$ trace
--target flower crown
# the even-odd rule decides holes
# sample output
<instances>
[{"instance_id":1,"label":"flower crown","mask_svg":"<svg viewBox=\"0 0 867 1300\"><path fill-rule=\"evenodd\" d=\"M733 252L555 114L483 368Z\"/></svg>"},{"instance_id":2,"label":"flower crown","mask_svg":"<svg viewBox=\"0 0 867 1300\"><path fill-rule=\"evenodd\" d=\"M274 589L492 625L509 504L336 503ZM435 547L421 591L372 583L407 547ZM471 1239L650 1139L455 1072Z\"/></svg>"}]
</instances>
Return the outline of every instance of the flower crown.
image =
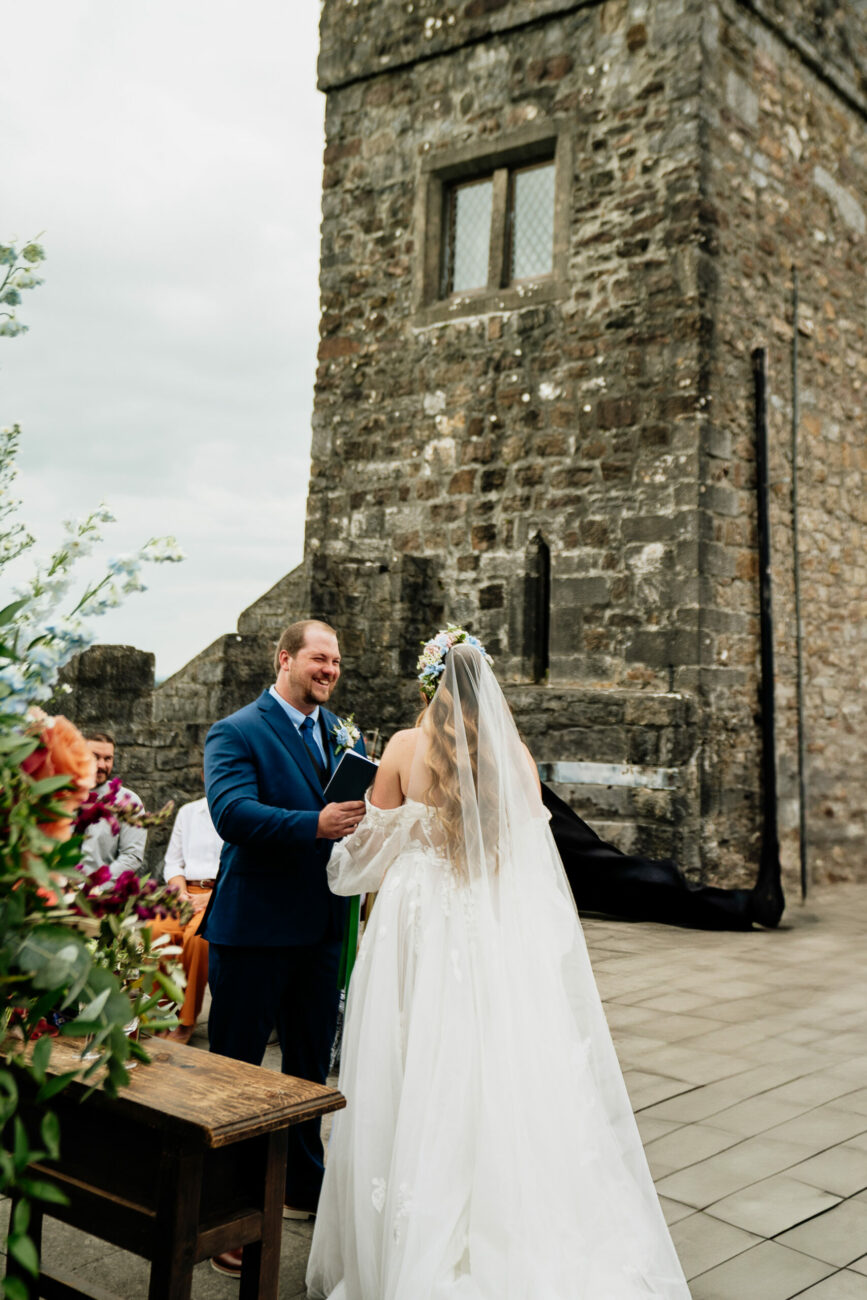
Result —
<instances>
[{"instance_id":1,"label":"flower crown","mask_svg":"<svg viewBox=\"0 0 867 1300\"><path fill-rule=\"evenodd\" d=\"M427 701L432 700L436 691L439 678L445 669L445 657L452 647L459 644L467 644L478 650L484 657L489 665L493 666L493 661L479 640L464 629L448 623L446 630L440 630L432 639L425 643L416 665L421 691Z\"/></svg>"}]
</instances>

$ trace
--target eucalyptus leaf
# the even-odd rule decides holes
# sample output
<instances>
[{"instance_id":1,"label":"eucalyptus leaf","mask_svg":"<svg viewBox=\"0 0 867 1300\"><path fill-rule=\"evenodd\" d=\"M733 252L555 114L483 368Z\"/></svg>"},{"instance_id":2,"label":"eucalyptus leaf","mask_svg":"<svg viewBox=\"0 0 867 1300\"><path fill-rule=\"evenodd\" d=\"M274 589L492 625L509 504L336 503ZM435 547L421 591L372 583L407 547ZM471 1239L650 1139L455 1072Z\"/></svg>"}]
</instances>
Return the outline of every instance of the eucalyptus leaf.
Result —
<instances>
[{"instance_id":1,"label":"eucalyptus leaf","mask_svg":"<svg viewBox=\"0 0 867 1300\"><path fill-rule=\"evenodd\" d=\"M29 603L30 598L29 596L8 604L0 610L0 626L10 623L14 619L15 615Z\"/></svg>"},{"instance_id":2,"label":"eucalyptus leaf","mask_svg":"<svg viewBox=\"0 0 867 1300\"><path fill-rule=\"evenodd\" d=\"M16 1204L14 1213L12 1219L12 1225L11 1232L17 1235L23 1235L27 1233L31 1215L31 1209L30 1205L27 1201L21 1200Z\"/></svg>"},{"instance_id":3,"label":"eucalyptus leaf","mask_svg":"<svg viewBox=\"0 0 867 1300\"><path fill-rule=\"evenodd\" d=\"M184 999L184 995L175 982L170 979L164 972L158 971L155 975L155 979L167 997L178 1004L182 1004Z\"/></svg>"},{"instance_id":4,"label":"eucalyptus leaf","mask_svg":"<svg viewBox=\"0 0 867 1300\"><path fill-rule=\"evenodd\" d=\"M52 1047L52 1038L47 1034L45 1034L36 1041L31 1058L31 1072L36 1082L41 1084L45 1078L45 1073L50 1059Z\"/></svg>"},{"instance_id":5,"label":"eucalyptus leaf","mask_svg":"<svg viewBox=\"0 0 867 1300\"><path fill-rule=\"evenodd\" d=\"M20 1236L10 1235L7 1241L7 1249L20 1266L33 1276L38 1278L39 1272L39 1257L34 1243L27 1235Z\"/></svg>"},{"instance_id":6,"label":"eucalyptus leaf","mask_svg":"<svg viewBox=\"0 0 867 1300\"><path fill-rule=\"evenodd\" d=\"M43 1116L40 1128L40 1136L50 1159L58 1159L60 1152L60 1127L58 1118L54 1112L48 1111Z\"/></svg>"},{"instance_id":7,"label":"eucalyptus leaf","mask_svg":"<svg viewBox=\"0 0 867 1300\"><path fill-rule=\"evenodd\" d=\"M15 1113L18 1103L18 1090L16 1082L10 1071L0 1067L0 1126Z\"/></svg>"},{"instance_id":8,"label":"eucalyptus leaf","mask_svg":"<svg viewBox=\"0 0 867 1300\"><path fill-rule=\"evenodd\" d=\"M91 958L83 937L66 927L58 926L41 926L26 936L17 953L15 964L21 969L31 974L33 986L38 990L61 989L80 977L81 972L91 966Z\"/></svg>"},{"instance_id":9,"label":"eucalyptus leaf","mask_svg":"<svg viewBox=\"0 0 867 1300\"><path fill-rule=\"evenodd\" d=\"M62 1205L68 1205L68 1198L62 1190L53 1184L44 1180L30 1179L21 1179L18 1184L22 1192L32 1199L40 1200L50 1203Z\"/></svg>"},{"instance_id":10,"label":"eucalyptus leaf","mask_svg":"<svg viewBox=\"0 0 867 1300\"><path fill-rule=\"evenodd\" d=\"M3 1281L3 1293L6 1300L30 1300L30 1292L25 1282L20 1278L12 1276L7 1276Z\"/></svg>"},{"instance_id":11,"label":"eucalyptus leaf","mask_svg":"<svg viewBox=\"0 0 867 1300\"><path fill-rule=\"evenodd\" d=\"M79 1014L79 1018L83 1020L94 1020L100 1016L107 1002L112 991L110 987L105 987L93 1000L80 1010Z\"/></svg>"},{"instance_id":12,"label":"eucalyptus leaf","mask_svg":"<svg viewBox=\"0 0 867 1300\"><path fill-rule=\"evenodd\" d=\"M44 778L31 784L30 793L32 797L38 798L66 787L69 787L72 783L72 779L67 773Z\"/></svg>"},{"instance_id":13,"label":"eucalyptus leaf","mask_svg":"<svg viewBox=\"0 0 867 1300\"><path fill-rule=\"evenodd\" d=\"M16 1115L13 1128L14 1136L13 1157L17 1169L24 1169L29 1162L31 1154L27 1133L20 1116Z\"/></svg>"},{"instance_id":14,"label":"eucalyptus leaf","mask_svg":"<svg viewBox=\"0 0 867 1300\"><path fill-rule=\"evenodd\" d=\"M68 1084L78 1077L77 1070L48 1078L36 1094L36 1102L41 1103L46 1102L63 1090Z\"/></svg>"}]
</instances>

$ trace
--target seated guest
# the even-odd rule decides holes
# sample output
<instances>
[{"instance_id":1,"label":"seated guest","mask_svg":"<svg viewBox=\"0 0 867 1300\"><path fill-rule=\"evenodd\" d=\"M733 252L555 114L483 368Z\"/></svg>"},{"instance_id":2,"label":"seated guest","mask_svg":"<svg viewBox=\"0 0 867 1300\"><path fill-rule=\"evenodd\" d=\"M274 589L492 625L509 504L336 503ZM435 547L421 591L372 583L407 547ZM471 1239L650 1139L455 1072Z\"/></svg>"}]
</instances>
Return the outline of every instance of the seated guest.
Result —
<instances>
[{"instance_id":1,"label":"seated guest","mask_svg":"<svg viewBox=\"0 0 867 1300\"><path fill-rule=\"evenodd\" d=\"M124 871L131 869L139 873L142 869L147 830L121 821L114 830L110 820L105 817L87 826L82 847L82 868L89 874L104 865L108 865L115 880ZM100 799L107 794L115 757L115 739L108 730L85 730L83 734L96 762L95 793ZM134 792L121 785L114 798L115 803L126 799L138 808L142 807L141 800Z\"/></svg>"},{"instance_id":2,"label":"seated guest","mask_svg":"<svg viewBox=\"0 0 867 1300\"><path fill-rule=\"evenodd\" d=\"M164 876L167 883L177 889L181 897L189 901L195 910L192 918L184 924L176 918L169 917L155 922L150 927L153 939L168 933L172 942L182 948L181 960L187 979L184 1001L179 1013L179 1026L167 1036L185 1044L192 1036L201 1009L208 978L209 951L207 941L198 934L217 874L222 843L213 826L205 797L179 807L165 857Z\"/></svg>"}]
</instances>

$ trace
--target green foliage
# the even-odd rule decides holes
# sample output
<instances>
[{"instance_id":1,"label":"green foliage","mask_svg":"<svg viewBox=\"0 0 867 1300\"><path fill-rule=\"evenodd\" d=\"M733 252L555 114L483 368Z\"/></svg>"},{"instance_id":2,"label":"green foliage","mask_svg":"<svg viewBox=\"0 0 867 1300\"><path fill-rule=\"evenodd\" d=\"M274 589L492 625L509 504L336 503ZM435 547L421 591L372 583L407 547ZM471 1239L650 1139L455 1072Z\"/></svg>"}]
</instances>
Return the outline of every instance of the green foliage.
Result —
<instances>
[{"instance_id":1,"label":"green foliage","mask_svg":"<svg viewBox=\"0 0 867 1300\"><path fill-rule=\"evenodd\" d=\"M72 566L101 539L100 526L113 518L103 506L82 521L65 521L63 541L28 584L0 609L0 1193L17 1199L7 1238L7 1252L25 1274L39 1275L38 1253L29 1232L32 1202L65 1203L63 1193L31 1169L34 1164L59 1158L63 1137L50 1101L76 1080L113 1095L130 1080L127 1069L133 1060L148 1062L146 1051L127 1033L134 1022L152 1032L178 1023L160 1010L161 998L182 999L170 962L177 950L152 944L147 922L171 904L163 889L85 877L78 871L83 836L73 833L70 819L86 793L89 760L83 739L65 719L49 719L33 705L55 695L59 668L94 638L82 621L116 605L127 593L144 589L138 574L143 562L181 559L173 539L154 539L134 555L109 561L107 576L89 587L67 615L59 613L59 603L68 597ZM22 292L42 282L33 274L46 255L38 242L0 245L0 335L13 336L27 329L15 316ZM0 431L0 572L35 544L16 516L19 503L11 495L19 437L18 427ZM52 1068L52 1047L60 1037L83 1037L73 1068L60 1072ZM153 824L151 816L103 801L92 813ZM2 1294L9 1300L27 1300L25 1282L15 1277L3 1281ZM59 723L66 729L64 743L51 750ZM80 746L77 760L70 759L70 747Z\"/></svg>"}]
</instances>

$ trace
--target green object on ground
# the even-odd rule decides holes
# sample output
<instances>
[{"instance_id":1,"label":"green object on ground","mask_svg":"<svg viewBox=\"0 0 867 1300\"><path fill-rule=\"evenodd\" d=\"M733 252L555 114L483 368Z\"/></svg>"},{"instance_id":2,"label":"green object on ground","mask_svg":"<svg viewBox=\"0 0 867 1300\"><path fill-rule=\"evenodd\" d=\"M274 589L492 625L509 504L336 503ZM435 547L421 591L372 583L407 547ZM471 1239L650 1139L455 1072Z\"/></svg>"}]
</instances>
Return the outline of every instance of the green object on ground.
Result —
<instances>
[{"instance_id":1,"label":"green object on ground","mask_svg":"<svg viewBox=\"0 0 867 1300\"><path fill-rule=\"evenodd\" d=\"M338 973L338 987L348 991L349 984L357 953L358 941L360 906L360 896L355 896L350 898L344 933Z\"/></svg>"}]
</instances>

